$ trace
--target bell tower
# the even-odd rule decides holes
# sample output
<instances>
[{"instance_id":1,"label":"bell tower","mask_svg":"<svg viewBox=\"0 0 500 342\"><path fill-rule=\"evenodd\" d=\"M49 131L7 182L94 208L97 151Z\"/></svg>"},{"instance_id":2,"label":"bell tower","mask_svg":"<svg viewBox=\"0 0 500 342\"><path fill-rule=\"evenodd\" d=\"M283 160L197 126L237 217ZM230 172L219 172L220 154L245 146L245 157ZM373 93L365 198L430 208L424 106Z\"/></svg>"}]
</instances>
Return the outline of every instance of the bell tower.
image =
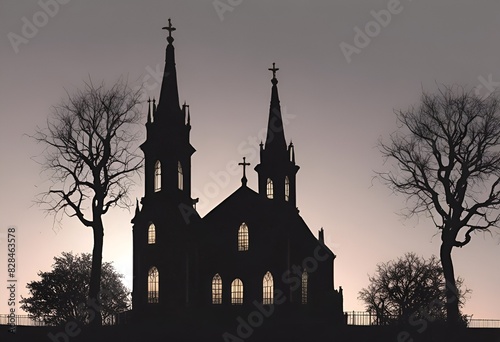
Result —
<instances>
[{"instance_id":1,"label":"bell tower","mask_svg":"<svg viewBox=\"0 0 500 342\"><path fill-rule=\"evenodd\" d=\"M158 104L155 99L148 101L148 110L146 128L147 139L140 147L144 154L144 166L145 195L141 200L142 208L137 207L135 216L132 221L133 225L133 292L132 299L134 315L141 317L189 306L193 301L195 253L195 246L192 240L193 230L193 220L200 219L193 207L193 200L191 196L191 157L195 150L190 142L190 132L191 128L189 106L185 104L180 108L172 33L175 29L169 19L169 25L163 28L168 31L165 66Z\"/></svg>"},{"instance_id":2,"label":"bell tower","mask_svg":"<svg viewBox=\"0 0 500 342\"><path fill-rule=\"evenodd\" d=\"M260 143L260 163L255 168L258 174L258 182L259 194L266 197L270 200L286 202L295 207L296 205L296 174L300 168L295 163L295 153L293 144L291 143L287 146L284 133L284 129L279 97L278 93L276 73L279 70L273 62L273 67L268 69L273 72L270 108L269 114L267 132L265 144Z\"/></svg>"},{"instance_id":3,"label":"bell tower","mask_svg":"<svg viewBox=\"0 0 500 342\"><path fill-rule=\"evenodd\" d=\"M172 33L175 29L169 20L169 26L163 28L169 31L168 42L166 50L166 60L158 107L153 99L153 105L148 107L148 117L146 125L147 133L147 140L141 147L145 154L145 185L146 193L145 200L163 198L167 198L171 201L180 202L191 204L191 156L195 151L190 142L190 133L191 129L189 107L185 104L180 109L177 81Z\"/></svg>"}]
</instances>

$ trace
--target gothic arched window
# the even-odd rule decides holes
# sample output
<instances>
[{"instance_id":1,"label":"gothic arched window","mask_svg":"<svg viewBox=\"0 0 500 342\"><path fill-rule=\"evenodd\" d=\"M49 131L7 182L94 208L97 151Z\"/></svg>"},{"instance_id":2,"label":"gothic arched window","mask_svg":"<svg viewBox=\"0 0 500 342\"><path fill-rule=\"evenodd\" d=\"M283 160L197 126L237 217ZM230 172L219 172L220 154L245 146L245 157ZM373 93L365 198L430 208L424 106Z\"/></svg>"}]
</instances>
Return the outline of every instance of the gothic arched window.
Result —
<instances>
[{"instance_id":1,"label":"gothic arched window","mask_svg":"<svg viewBox=\"0 0 500 342\"><path fill-rule=\"evenodd\" d=\"M183 171L182 166L179 160L178 162L178 188L179 190L183 190Z\"/></svg>"},{"instance_id":2,"label":"gothic arched window","mask_svg":"<svg viewBox=\"0 0 500 342\"><path fill-rule=\"evenodd\" d=\"M289 201L290 195L290 182L288 176L286 176L285 179L285 201Z\"/></svg>"},{"instance_id":3,"label":"gothic arched window","mask_svg":"<svg viewBox=\"0 0 500 342\"><path fill-rule=\"evenodd\" d=\"M269 271L264 275L263 282L263 304L273 304L273 298L274 300L273 291L273 279L272 275Z\"/></svg>"},{"instance_id":4,"label":"gothic arched window","mask_svg":"<svg viewBox=\"0 0 500 342\"><path fill-rule=\"evenodd\" d=\"M231 304L234 305L239 305L243 304L243 285L242 281L238 278L235 278L231 284Z\"/></svg>"},{"instance_id":5,"label":"gothic arched window","mask_svg":"<svg viewBox=\"0 0 500 342\"><path fill-rule=\"evenodd\" d=\"M246 223L242 223L239 228L238 233L238 251L247 251L249 248L249 236L248 227Z\"/></svg>"},{"instance_id":6,"label":"gothic arched window","mask_svg":"<svg viewBox=\"0 0 500 342\"><path fill-rule=\"evenodd\" d=\"M222 281L221 277L218 273L213 277L212 282L212 304L222 304Z\"/></svg>"},{"instance_id":7,"label":"gothic arched window","mask_svg":"<svg viewBox=\"0 0 500 342\"><path fill-rule=\"evenodd\" d=\"M307 304L308 298L308 274L306 270L304 270L302 274L302 304Z\"/></svg>"},{"instance_id":8,"label":"gothic arched window","mask_svg":"<svg viewBox=\"0 0 500 342\"><path fill-rule=\"evenodd\" d=\"M152 222L149 226L148 231L148 244L155 244L156 240L156 235L155 226Z\"/></svg>"},{"instance_id":9,"label":"gothic arched window","mask_svg":"<svg viewBox=\"0 0 500 342\"><path fill-rule=\"evenodd\" d=\"M267 180L266 192L268 200L269 199L273 199L273 182L269 177Z\"/></svg>"},{"instance_id":10,"label":"gothic arched window","mask_svg":"<svg viewBox=\"0 0 500 342\"><path fill-rule=\"evenodd\" d=\"M161 163L158 159L155 164L154 171L154 191L157 192L161 190Z\"/></svg>"},{"instance_id":11,"label":"gothic arched window","mask_svg":"<svg viewBox=\"0 0 500 342\"><path fill-rule=\"evenodd\" d=\"M158 303L159 301L159 273L156 267L152 266L154 267L151 267L148 273L148 303Z\"/></svg>"}]
</instances>

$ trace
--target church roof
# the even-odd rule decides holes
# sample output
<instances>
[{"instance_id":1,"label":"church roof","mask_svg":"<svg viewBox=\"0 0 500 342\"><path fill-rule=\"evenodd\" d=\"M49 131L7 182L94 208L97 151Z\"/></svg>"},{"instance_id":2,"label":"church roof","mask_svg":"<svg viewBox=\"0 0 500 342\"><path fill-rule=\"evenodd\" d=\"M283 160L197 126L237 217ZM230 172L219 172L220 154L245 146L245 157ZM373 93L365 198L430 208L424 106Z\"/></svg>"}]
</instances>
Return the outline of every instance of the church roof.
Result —
<instances>
[{"instance_id":1,"label":"church roof","mask_svg":"<svg viewBox=\"0 0 500 342\"><path fill-rule=\"evenodd\" d=\"M306 249L320 244L296 209L283 202L268 199L260 195L249 187L242 185L223 201L202 218L203 229L207 229L206 233L212 238L228 233L232 234L239 226L243 222L247 223L251 230L260 232L259 236L265 236L266 240L273 241L282 240L282 236L290 236L292 240L296 243L297 248L305 247ZM333 255L333 252L325 245L323 245L327 251Z\"/></svg>"}]
</instances>

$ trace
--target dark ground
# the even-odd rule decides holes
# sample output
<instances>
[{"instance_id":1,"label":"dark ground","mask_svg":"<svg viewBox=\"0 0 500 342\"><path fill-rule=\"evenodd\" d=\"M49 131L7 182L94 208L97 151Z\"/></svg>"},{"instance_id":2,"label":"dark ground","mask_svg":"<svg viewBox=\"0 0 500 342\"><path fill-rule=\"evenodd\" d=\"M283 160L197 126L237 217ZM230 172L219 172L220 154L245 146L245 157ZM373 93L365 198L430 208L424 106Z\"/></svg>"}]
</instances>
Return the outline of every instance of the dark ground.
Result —
<instances>
[{"instance_id":1,"label":"dark ground","mask_svg":"<svg viewBox=\"0 0 500 342\"><path fill-rule=\"evenodd\" d=\"M361 342L365 341L374 342L380 341L411 342L425 341L432 342L459 342L463 341L480 342L500 342L500 329L471 328L455 331L453 336L443 328L433 328L429 326L409 326L405 328L382 326L335 326L330 318L322 316L297 319L295 315L289 314L285 311L278 315L251 317L245 312L233 312L227 316L211 313L185 314L179 313L166 317L147 320L139 324L132 324L102 327L96 330L83 329L74 322L58 327L35 327L19 326L16 333L8 333L9 326L0 326L0 341L27 342L42 341L73 342L88 341L92 342L109 341L117 342L128 341L148 342L153 341L199 341L208 342L217 341L246 342L289 341L306 342L323 341L342 342L352 341Z\"/></svg>"},{"instance_id":2,"label":"dark ground","mask_svg":"<svg viewBox=\"0 0 500 342\"><path fill-rule=\"evenodd\" d=\"M112 326L104 327L96 333L88 331L82 331L73 338L63 333L63 328L45 327L17 327L17 333L8 333L8 326L0 326L0 341L26 342L41 341L75 342L84 341L111 341L115 342L128 341L201 341L205 342L218 341L254 341L258 342L277 341L299 341L303 342L316 341L368 341L372 342L379 341L413 341L440 341L463 341L500 342L500 329L489 329L481 328L467 329L461 332L458 337L451 337L443 331L425 332L423 334L415 333L410 336L406 335L400 335L401 331L395 331L386 327L374 327L350 326L342 328L305 330L300 327L283 327L277 331L272 331L264 326L257 329L247 338L239 338L237 333L233 331L231 336L223 337L223 332L203 332L195 327L187 328L152 327L147 326L137 327L124 327Z\"/></svg>"},{"instance_id":3,"label":"dark ground","mask_svg":"<svg viewBox=\"0 0 500 342\"><path fill-rule=\"evenodd\" d=\"M227 332L232 334L223 337L224 332L208 331L203 333L197 326L187 327L178 326L174 327L152 327L144 325L139 327L125 326L112 326L104 327L97 332L82 331L74 336L70 336L64 332L64 327L59 328L51 327L17 327L17 333L8 333L8 326L0 326L0 341L17 341L21 342L46 341L71 342L75 341L112 341L116 342L129 341L199 341L207 342L216 341L254 341L258 342L277 341L300 341L304 342L315 341L399 341L424 341L463 341L500 342L500 329L481 329L477 328L464 330L454 337L443 331L425 332L421 334L415 332L410 336L401 331L397 331L384 327L349 326L341 328L309 329L310 327L283 326L276 330L272 330L263 325L257 329L249 336L239 335L244 338L239 338L235 330Z\"/></svg>"}]
</instances>

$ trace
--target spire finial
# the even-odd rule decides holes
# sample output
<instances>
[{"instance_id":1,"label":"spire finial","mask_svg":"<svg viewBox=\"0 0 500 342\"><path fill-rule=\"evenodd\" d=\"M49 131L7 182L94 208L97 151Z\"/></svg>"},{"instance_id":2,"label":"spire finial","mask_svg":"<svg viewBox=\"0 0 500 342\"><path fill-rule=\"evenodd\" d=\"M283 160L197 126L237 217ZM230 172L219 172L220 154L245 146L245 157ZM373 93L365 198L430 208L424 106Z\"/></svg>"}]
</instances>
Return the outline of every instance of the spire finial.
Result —
<instances>
[{"instance_id":1,"label":"spire finial","mask_svg":"<svg viewBox=\"0 0 500 342\"><path fill-rule=\"evenodd\" d=\"M169 37L168 35L167 40L171 45L174 40L174 38L172 36L172 32L176 30L176 28L172 26L171 20L169 17L168 21L169 25L165 27L161 28L167 30L169 33Z\"/></svg>"},{"instance_id":2,"label":"spire finial","mask_svg":"<svg viewBox=\"0 0 500 342\"><path fill-rule=\"evenodd\" d=\"M276 75L276 71L280 70L278 69L280 68L276 68L275 64L277 64L273 62L273 67L268 69L268 70L273 72L273 77L272 81L274 85L275 84L277 83Z\"/></svg>"},{"instance_id":3,"label":"spire finial","mask_svg":"<svg viewBox=\"0 0 500 342\"><path fill-rule=\"evenodd\" d=\"M139 202L137 198L136 199L136 205L135 214L137 215L140 211L139 206Z\"/></svg>"},{"instance_id":4,"label":"spire finial","mask_svg":"<svg viewBox=\"0 0 500 342\"><path fill-rule=\"evenodd\" d=\"M186 125L189 126L190 124L190 112L189 105L186 104L186 101L184 101L183 106L184 120Z\"/></svg>"},{"instance_id":5,"label":"spire finial","mask_svg":"<svg viewBox=\"0 0 500 342\"><path fill-rule=\"evenodd\" d=\"M251 164L246 162L246 157L243 157L243 163L238 163L238 165L242 165L243 167L243 176L241 180L243 186L246 186L247 182L246 173L246 166L248 166Z\"/></svg>"},{"instance_id":6,"label":"spire finial","mask_svg":"<svg viewBox=\"0 0 500 342\"><path fill-rule=\"evenodd\" d=\"M147 121L149 123L151 123L151 100L149 97L147 101L148 105L148 112L147 116L148 114Z\"/></svg>"}]
</instances>

